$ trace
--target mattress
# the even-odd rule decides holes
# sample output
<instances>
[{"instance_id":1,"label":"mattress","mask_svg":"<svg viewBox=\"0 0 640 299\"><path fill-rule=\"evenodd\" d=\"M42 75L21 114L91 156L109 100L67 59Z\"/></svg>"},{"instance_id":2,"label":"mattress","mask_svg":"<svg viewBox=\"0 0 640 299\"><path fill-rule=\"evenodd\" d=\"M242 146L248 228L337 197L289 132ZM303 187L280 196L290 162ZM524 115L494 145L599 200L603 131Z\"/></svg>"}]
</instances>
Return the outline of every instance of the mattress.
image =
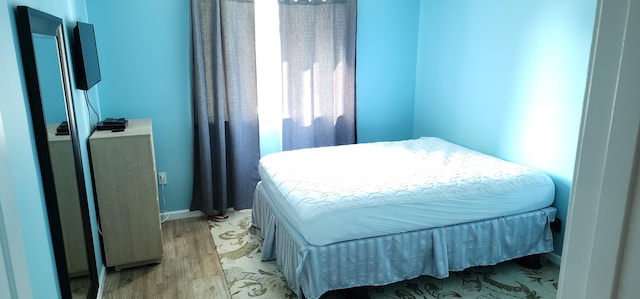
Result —
<instances>
[{"instance_id":1,"label":"mattress","mask_svg":"<svg viewBox=\"0 0 640 299\"><path fill-rule=\"evenodd\" d=\"M451 271L459 271L475 266L492 265L519 257L549 252L553 250L553 239L549 224L555 217L556 210L553 206L524 213L484 220L368 238L357 239L320 246L310 245L273 204L273 200L265 191L264 184L259 181L254 194L254 201L252 213L254 226L259 228L263 241L261 259L266 260L276 260L277 267L283 274L290 289L296 293L298 298L318 299L329 290L343 289L361 286L379 286L424 275L440 278L448 277Z\"/></svg>"},{"instance_id":2,"label":"mattress","mask_svg":"<svg viewBox=\"0 0 640 299\"><path fill-rule=\"evenodd\" d=\"M391 142L381 142L306 149L269 154L260 160L259 173L266 192L273 200L273 204L309 244L319 246L349 240L372 237L493 218L530 211L550 206L554 199L555 188L551 179L544 172L490 156L435 137L424 137L416 139Z\"/></svg>"}]
</instances>

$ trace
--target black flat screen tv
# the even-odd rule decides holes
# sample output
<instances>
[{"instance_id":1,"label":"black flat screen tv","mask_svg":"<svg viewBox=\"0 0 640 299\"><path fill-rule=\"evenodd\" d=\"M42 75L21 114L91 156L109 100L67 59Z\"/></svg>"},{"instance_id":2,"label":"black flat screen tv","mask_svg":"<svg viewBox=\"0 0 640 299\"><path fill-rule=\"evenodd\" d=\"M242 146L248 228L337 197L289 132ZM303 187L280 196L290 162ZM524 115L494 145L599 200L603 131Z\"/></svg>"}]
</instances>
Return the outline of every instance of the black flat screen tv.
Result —
<instances>
[{"instance_id":1,"label":"black flat screen tv","mask_svg":"<svg viewBox=\"0 0 640 299\"><path fill-rule=\"evenodd\" d=\"M77 22L74 32L75 36L75 70L76 84L79 89L88 90L97 83L101 81L101 75L98 57L94 28L92 24Z\"/></svg>"}]
</instances>

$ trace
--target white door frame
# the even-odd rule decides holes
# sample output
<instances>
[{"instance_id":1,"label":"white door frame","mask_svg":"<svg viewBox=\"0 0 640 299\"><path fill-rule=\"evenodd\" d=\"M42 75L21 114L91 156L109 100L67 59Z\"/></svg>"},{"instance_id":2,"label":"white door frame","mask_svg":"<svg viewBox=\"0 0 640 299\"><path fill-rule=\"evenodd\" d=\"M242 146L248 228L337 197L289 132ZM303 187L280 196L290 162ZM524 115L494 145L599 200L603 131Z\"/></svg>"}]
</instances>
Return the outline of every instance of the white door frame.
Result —
<instances>
[{"instance_id":1,"label":"white door frame","mask_svg":"<svg viewBox=\"0 0 640 299\"><path fill-rule=\"evenodd\" d=\"M0 298L32 298L32 292L31 288L27 262L25 254L20 223L19 222L15 196L9 166L7 149L1 111L0 112L0 223Z\"/></svg>"},{"instance_id":2,"label":"white door frame","mask_svg":"<svg viewBox=\"0 0 640 299\"><path fill-rule=\"evenodd\" d=\"M2 205L0 201L0 298L13 298L17 297L12 267L5 262L5 260L11 260L7 253L5 257L5 247L8 247L8 242L7 238L3 235L4 231L3 231L6 226L3 219Z\"/></svg>"},{"instance_id":3,"label":"white door frame","mask_svg":"<svg viewBox=\"0 0 640 299\"><path fill-rule=\"evenodd\" d=\"M625 296L618 292L624 282L619 276L623 259L629 260L629 256L624 256L624 249L629 240L638 237L629 235L630 223L636 222L631 213L638 167L638 139L640 128L640 83L640 59L637 54L640 50L640 11L633 0L617 1L598 0L586 93L567 222L558 293L558 298L614 298ZM635 255L635 262L639 253L626 253Z\"/></svg>"}]
</instances>

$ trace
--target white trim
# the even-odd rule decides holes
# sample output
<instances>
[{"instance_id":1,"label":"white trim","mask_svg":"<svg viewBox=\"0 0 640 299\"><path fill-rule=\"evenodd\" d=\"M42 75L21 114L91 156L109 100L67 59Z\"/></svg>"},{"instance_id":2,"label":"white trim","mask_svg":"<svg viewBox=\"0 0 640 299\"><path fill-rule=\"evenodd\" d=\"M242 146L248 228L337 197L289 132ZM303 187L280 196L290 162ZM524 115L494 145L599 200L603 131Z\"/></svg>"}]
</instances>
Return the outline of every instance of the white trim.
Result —
<instances>
[{"instance_id":1,"label":"white trim","mask_svg":"<svg viewBox=\"0 0 640 299\"><path fill-rule=\"evenodd\" d=\"M204 215L201 211L179 210L177 211L165 212L161 213L161 218L165 220L165 221L182 219L191 218L195 218L200 217Z\"/></svg>"},{"instance_id":2,"label":"white trim","mask_svg":"<svg viewBox=\"0 0 640 299\"><path fill-rule=\"evenodd\" d=\"M633 204L627 209L629 219L627 227L626 238L621 255L619 277L616 298L637 298L637 283L640 277L640 175L640 161L636 160L636 179Z\"/></svg>"},{"instance_id":3,"label":"white trim","mask_svg":"<svg viewBox=\"0 0 640 299\"><path fill-rule=\"evenodd\" d=\"M545 254L544 253L543 257L550 262L558 266L560 266L561 262L561 256L553 252L550 252Z\"/></svg>"},{"instance_id":4,"label":"white trim","mask_svg":"<svg viewBox=\"0 0 640 299\"><path fill-rule=\"evenodd\" d=\"M633 162L636 158L640 118L640 104L637 100L640 87L636 82L640 76L639 60L634 56L640 46L635 24L640 20L640 11L628 1L604 1L600 0L598 4L585 101L569 208L559 281L558 298L615 298L619 283L619 275L623 244L627 236L628 216L627 209L631 204L633 192Z\"/></svg>"}]
</instances>

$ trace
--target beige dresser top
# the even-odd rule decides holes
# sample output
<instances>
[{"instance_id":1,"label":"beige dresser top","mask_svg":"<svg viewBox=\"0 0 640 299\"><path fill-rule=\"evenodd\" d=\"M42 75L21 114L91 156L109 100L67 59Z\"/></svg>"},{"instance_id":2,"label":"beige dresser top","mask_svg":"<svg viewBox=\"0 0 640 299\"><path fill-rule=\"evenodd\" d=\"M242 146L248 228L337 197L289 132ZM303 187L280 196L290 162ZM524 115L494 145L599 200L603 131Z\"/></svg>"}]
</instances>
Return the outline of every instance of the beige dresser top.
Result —
<instances>
[{"instance_id":1,"label":"beige dresser top","mask_svg":"<svg viewBox=\"0 0 640 299\"><path fill-rule=\"evenodd\" d=\"M56 135L56 131L59 124L55 123L53 124L47 124L47 134L48 140L49 142L64 141L70 141L70 135Z\"/></svg>"}]
</instances>

